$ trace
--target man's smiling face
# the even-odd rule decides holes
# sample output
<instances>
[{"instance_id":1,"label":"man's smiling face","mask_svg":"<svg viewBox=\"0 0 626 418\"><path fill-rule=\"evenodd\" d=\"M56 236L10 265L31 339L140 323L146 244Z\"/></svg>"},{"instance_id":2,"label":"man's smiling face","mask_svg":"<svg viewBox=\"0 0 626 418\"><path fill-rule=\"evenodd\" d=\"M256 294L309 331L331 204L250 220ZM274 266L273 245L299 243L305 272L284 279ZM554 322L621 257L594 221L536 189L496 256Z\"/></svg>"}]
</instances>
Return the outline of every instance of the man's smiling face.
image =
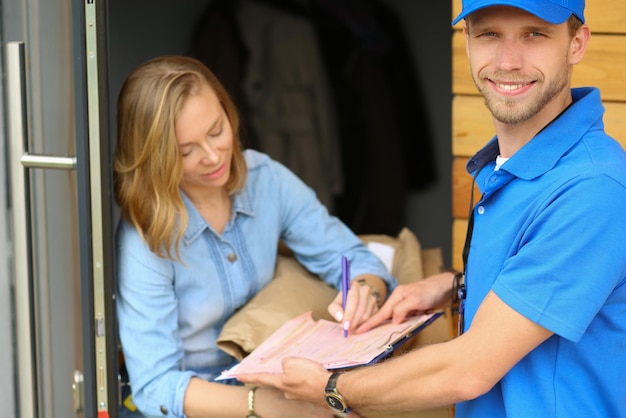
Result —
<instances>
[{"instance_id":1,"label":"man's smiling face","mask_svg":"<svg viewBox=\"0 0 626 418\"><path fill-rule=\"evenodd\" d=\"M550 24L529 13L515 7L488 7L473 13L466 21L467 52L474 81L484 98L488 108L496 120L506 124L516 124L524 122L532 118L554 103L556 98L569 94L569 82L572 65L569 58L572 41L567 22L559 25Z\"/></svg>"}]
</instances>

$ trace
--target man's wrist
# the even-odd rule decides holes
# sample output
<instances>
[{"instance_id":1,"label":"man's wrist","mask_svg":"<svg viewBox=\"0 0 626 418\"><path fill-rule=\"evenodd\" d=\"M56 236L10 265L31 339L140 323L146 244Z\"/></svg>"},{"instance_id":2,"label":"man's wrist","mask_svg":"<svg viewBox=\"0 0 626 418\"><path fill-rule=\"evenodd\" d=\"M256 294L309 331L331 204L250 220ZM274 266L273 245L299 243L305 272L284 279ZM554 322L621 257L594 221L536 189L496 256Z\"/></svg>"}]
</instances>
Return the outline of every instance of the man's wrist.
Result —
<instances>
[{"instance_id":1,"label":"man's wrist","mask_svg":"<svg viewBox=\"0 0 626 418\"><path fill-rule=\"evenodd\" d=\"M335 372L330 375L326 386L324 392L327 405L334 411L340 413L349 413L351 410L344 396L338 391L337 386L337 382L339 377L341 373Z\"/></svg>"}]
</instances>

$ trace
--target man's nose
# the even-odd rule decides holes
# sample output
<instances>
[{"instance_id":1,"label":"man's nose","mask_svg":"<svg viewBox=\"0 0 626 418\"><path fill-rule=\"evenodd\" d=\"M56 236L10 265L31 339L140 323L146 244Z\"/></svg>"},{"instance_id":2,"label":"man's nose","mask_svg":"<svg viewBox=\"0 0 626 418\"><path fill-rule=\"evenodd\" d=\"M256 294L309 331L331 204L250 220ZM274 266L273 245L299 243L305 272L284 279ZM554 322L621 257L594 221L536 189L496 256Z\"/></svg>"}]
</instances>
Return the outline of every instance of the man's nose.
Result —
<instances>
[{"instance_id":1,"label":"man's nose","mask_svg":"<svg viewBox=\"0 0 626 418\"><path fill-rule=\"evenodd\" d=\"M521 69L524 61L523 56L524 52L523 47L520 43L514 40L504 40L498 49L496 56L496 63L500 69L508 71Z\"/></svg>"}]
</instances>

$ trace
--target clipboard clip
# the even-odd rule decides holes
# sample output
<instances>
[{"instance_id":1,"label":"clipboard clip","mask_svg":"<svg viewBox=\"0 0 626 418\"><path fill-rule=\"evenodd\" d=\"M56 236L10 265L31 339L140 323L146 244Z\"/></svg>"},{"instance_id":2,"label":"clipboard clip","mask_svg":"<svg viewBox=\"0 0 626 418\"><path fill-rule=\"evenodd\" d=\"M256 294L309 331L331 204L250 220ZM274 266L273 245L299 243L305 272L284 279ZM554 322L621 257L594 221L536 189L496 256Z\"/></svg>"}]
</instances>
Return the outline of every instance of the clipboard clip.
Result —
<instances>
[{"instance_id":1,"label":"clipboard clip","mask_svg":"<svg viewBox=\"0 0 626 418\"><path fill-rule=\"evenodd\" d=\"M402 339L405 338L409 338L412 334L411 330L407 333L403 332L395 332L390 334L385 342L378 347L378 349L383 349L387 351L390 351L394 349L394 344L398 342ZM395 337L396 335L400 335L400 337Z\"/></svg>"}]
</instances>

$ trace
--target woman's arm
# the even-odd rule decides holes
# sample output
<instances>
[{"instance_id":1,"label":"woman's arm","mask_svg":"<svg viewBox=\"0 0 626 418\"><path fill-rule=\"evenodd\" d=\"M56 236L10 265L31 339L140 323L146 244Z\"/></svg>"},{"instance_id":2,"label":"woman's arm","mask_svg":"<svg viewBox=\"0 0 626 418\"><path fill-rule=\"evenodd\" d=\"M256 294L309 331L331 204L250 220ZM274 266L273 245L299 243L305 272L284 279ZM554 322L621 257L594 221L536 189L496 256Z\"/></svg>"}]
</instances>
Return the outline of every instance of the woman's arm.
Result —
<instances>
[{"instance_id":1,"label":"woman's arm","mask_svg":"<svg viewBox=\"0 0 626 418\"><path fill-rule=\"evenodd\" d=\"M277 193L281 217L281 238L293 253L296 259L309 271L319 276L325 281L339 290L337 297L328 308L329 313L337 320L342 322L349 330L353 330L376 312L386 296L398 283L375 254L371 252L357 236L343 223L336 217L329 214L328 210L319 201L312 190L287 168L276 162L271 162L272 174L275 178L272 185L279 185L278 189L274 188L273 192ZM347 301L346 312L342 309L341 281L342 275L342 256L349 259L352 283Z\"/></svg>"},{"instance_id":2,"label":"woman's arm","mask_svg":"<svg viewBox=\"0 0 626 418\"><path fill-rule=\"evenodd\" d=\"M184 404L184 412L187 418L201 418L218 416L222 418L242 418L248 416L248 396L251 386L237 386L208 382L198 378L192 378L185 393ZM332 411L327 407L301 401L286 399L283 393L274 388L262 387L256 390L254 396L254 411L257 416L265 418L291 418L296 417L329 418L333 417Z\"/></svg>"}]
</instances>

